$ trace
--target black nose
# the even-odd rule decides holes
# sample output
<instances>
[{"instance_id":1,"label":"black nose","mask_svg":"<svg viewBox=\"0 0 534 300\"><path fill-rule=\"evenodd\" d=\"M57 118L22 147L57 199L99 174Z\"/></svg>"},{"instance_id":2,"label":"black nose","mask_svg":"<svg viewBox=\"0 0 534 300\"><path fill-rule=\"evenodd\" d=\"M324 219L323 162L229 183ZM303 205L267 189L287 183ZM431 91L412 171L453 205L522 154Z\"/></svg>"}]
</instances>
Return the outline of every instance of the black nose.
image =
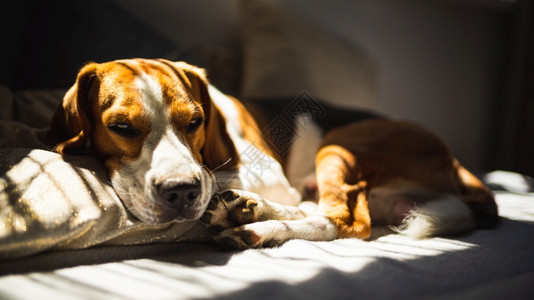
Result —
<instances>
[{"instance_id":1,"label":"black nose","mask_svg":"<svg viewBox=\"0 0 534 300\"><path fill-rule=\"evenodd\" d=\"M200 186L200 182L196 180L192 182L185 182L173 179L168 179L163 182L157 186L158 192L161 200L165 201L169 204L178 208L186 207L192 205L197 199L201 193Z\"/></svg>"}]
</instances>

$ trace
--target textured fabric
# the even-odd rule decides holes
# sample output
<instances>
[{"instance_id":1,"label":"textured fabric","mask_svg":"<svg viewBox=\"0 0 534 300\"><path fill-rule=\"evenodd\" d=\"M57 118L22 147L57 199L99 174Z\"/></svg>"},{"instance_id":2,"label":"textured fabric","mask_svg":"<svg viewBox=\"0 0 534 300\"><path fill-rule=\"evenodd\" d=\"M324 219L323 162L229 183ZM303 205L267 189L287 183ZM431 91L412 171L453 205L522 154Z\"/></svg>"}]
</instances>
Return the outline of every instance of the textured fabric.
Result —
<instances>
[{"instance_id":1,"label":"textured fabric","mask_svg":"<svg viewBox=\"0 0 534 300\"><path fill-rule=\"evenodd\" d=\"M20 257L37 253L50 249L79 249L101 244L123 245L179 241L184 233L198 229L198 236L193 234L186 239L200 240L204 228L200 226L194 227L194 222L171 223L160 225L147 225L137 220L128 213L108 182L106 172L96 160L86 156L71 156L63 157L50 151L24 148L7 148L0 151L0 259Z\"/></svg>"},{"instance_id":2,"label":"textured fabric","mask_svg":"<svg viewBox=\"0 0 534 300\"><path fill-rule=\"evenodd\" d=\"M120 247L97 247L79 251L48 253L23 260L0 262L0 269L7 273L29 272L30 273L0 277L0 295L7 298L31 298L37 295L41 298L132 299L415 299L423 298L442 299L530 299L534 293L534 242L531 237L534 231L534 194L498 192L496 196L501 215L500 226L491 230L479 230L461 236L418 240L395 234L383 236L371 241L349 239L326 242L290 241L279 248L228 252L223 252L212 246L186 243Z\"/></svg>"}]
</instances>

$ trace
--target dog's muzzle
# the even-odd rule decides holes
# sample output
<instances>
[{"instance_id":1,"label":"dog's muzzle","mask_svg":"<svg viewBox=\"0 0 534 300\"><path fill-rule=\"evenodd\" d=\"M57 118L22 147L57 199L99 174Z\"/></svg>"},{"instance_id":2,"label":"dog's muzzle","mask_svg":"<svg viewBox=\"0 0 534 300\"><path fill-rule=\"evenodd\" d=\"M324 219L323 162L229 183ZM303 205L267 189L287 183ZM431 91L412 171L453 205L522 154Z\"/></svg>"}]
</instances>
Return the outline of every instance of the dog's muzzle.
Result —
<instances>
[{"instance_id":1,"label":"dog's muzzle","mask_svg":"<svg viewBox=\"0 0 534 300\"><path fill-rule=\"evenodd\" d=\"M172 221L190 221L198 219L204 213L213 192L212 181L208 174L204 174L197 176L184 176L182 174L178 176L167 176L162 178L147 180L145 184L126 180L118 177L112 178L112 182L123 202L130 212L142 222L150 224L160 224Z\"/></svg>"}]
</instances>

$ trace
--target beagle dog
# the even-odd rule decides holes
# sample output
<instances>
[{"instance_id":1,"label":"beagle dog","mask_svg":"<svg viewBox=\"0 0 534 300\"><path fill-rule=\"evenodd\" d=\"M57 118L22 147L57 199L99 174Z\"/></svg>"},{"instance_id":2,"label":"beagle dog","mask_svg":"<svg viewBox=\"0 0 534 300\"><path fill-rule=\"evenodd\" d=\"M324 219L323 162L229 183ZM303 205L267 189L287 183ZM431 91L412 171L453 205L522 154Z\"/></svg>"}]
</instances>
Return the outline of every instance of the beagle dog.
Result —
<instances>
[{"instance_id":1,"label":"beagle dog","mask_svg":"<svg viewBox=\"0 0 534 300\"><path fill-rule=\"evenodd\" d=\"M421 127L407 122L378 118L332 128L325 132L315 125L313 116L306 112L295 117L296 130L289 130L292 135L279 139L285 128L276 112L273 119L266 118L264 112L274 105L249 107L209 85L203 70L184 63L164 60L130 59L98 64L92 63L82 68L74 85L67 93L51 124L51 138L57 141L57 153L90 153L100 158L108 170L112 185L131 213L143 222L152 223L197 219L216 230L214 238L224 246L240 249L279 245L290 239L325 240L348 237L369 238L372 224L395 225L398 231L417 237L454 234L473 229L493 226L497 220L497 207L490 191L481 182L458 163L441 140ZM316 200L316 205L302 199L301 193L308 200Z\"/></svg>"},{"instance_id":2,"label":"beagle dog","mask_svg":"<svg viewBox=\"0 0 534 300\"><path fill-rule=\"evenodd\" d=\"M260 152L261 143L259 130L240 103L209 86L203 70L182 62L174 62L163 60L132 59L114 61L100 64L90 63L81 69L74 85L69 89L54 116L50 128L50 138L57 142L56 151L63 154L90 153L100 159L108 170L112 186L130 212L143 222L154 224L178 220L196 220L201 217L214 193L231 188L238 188L258 193L266 198L281 199L284 204L297 205L301 198L289 184L282 171L281 165L269 160L265 174L256 174L245 166L246 161L240 158L239 153ZM221 107L226 111L226 115L221 114Z\"/></svg>"}]
</instances>

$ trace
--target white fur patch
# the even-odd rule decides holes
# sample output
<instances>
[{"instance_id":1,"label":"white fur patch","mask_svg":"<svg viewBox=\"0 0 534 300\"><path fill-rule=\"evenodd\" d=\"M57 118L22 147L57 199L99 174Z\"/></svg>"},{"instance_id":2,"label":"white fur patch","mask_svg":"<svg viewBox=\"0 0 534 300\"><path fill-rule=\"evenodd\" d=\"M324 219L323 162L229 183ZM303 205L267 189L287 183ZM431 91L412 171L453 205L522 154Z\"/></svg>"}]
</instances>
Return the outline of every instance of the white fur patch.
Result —
<instances>
[{"instance_id":1,"label":"white fur patch","mask_svg":"<svg viewBox=\"0 0 534 300\"><path fill-rule=\"evenodd\" d=\"M162 106L163 104L163 97L161 87L159 83L152 77L145 73L141 73L135 80L135 85L140 92L145 111L150 116L152 121L164 120L163 116L165 111Z\"/></svg>"},{"instance_id":2,"label":"white fur patch","mask_svg":"<svg viewBox=\"0 0 534 300\"><path fill-rule=\"evenodd\" d=\"M241 188L247 191L256 193L269 200L286 205L298 205L301 200L300 194L290 185L284 173L280 164L274 159L259 149L255 144L250 142L245 139L237 117L239 113L233 101L214 87L210 85L209 90L211 99L225 117L227 130L240 156L241 164L238 174L231 175L215 173L219 182L228 183L220 186L221 191L232 188Z\"/></svg>"},{"instance_id":3,"label":"white fur patch","mask_svg":"<svg viewBox=\"0 0 534 300\"><path fill-rule=\"evenodd\" d=\"M299 220L290 220L286 221L274 220L269 220L260 222L256 222L225 230L218 234L214 239L221 240L228 238L234 240L239 248L255 248L268 245L271 246L279 246L289 240L296 239L301 239L311 241L329 241L335 239L337 230L327 217L321 216L313 216ZM243 238L244 235L249 235L251 234L260 238L254 244L250 244L248 240Z\"/></svg>"},{"instance_id":4,"label":"white fur patch","mask_svg":"<svg viewBox=\"0 0 534 300\"><path fill-rule=\"evenodd\" d=\"M426 202L424 205L414 208L399 227L393 229L402 234L410 236L418 239L441 235L449 235L461 233L472 229L476 226L474 218L471 213L470 209L461 200L454 196L450 195L437 200Z\"/></svg>"}]
</instances>

